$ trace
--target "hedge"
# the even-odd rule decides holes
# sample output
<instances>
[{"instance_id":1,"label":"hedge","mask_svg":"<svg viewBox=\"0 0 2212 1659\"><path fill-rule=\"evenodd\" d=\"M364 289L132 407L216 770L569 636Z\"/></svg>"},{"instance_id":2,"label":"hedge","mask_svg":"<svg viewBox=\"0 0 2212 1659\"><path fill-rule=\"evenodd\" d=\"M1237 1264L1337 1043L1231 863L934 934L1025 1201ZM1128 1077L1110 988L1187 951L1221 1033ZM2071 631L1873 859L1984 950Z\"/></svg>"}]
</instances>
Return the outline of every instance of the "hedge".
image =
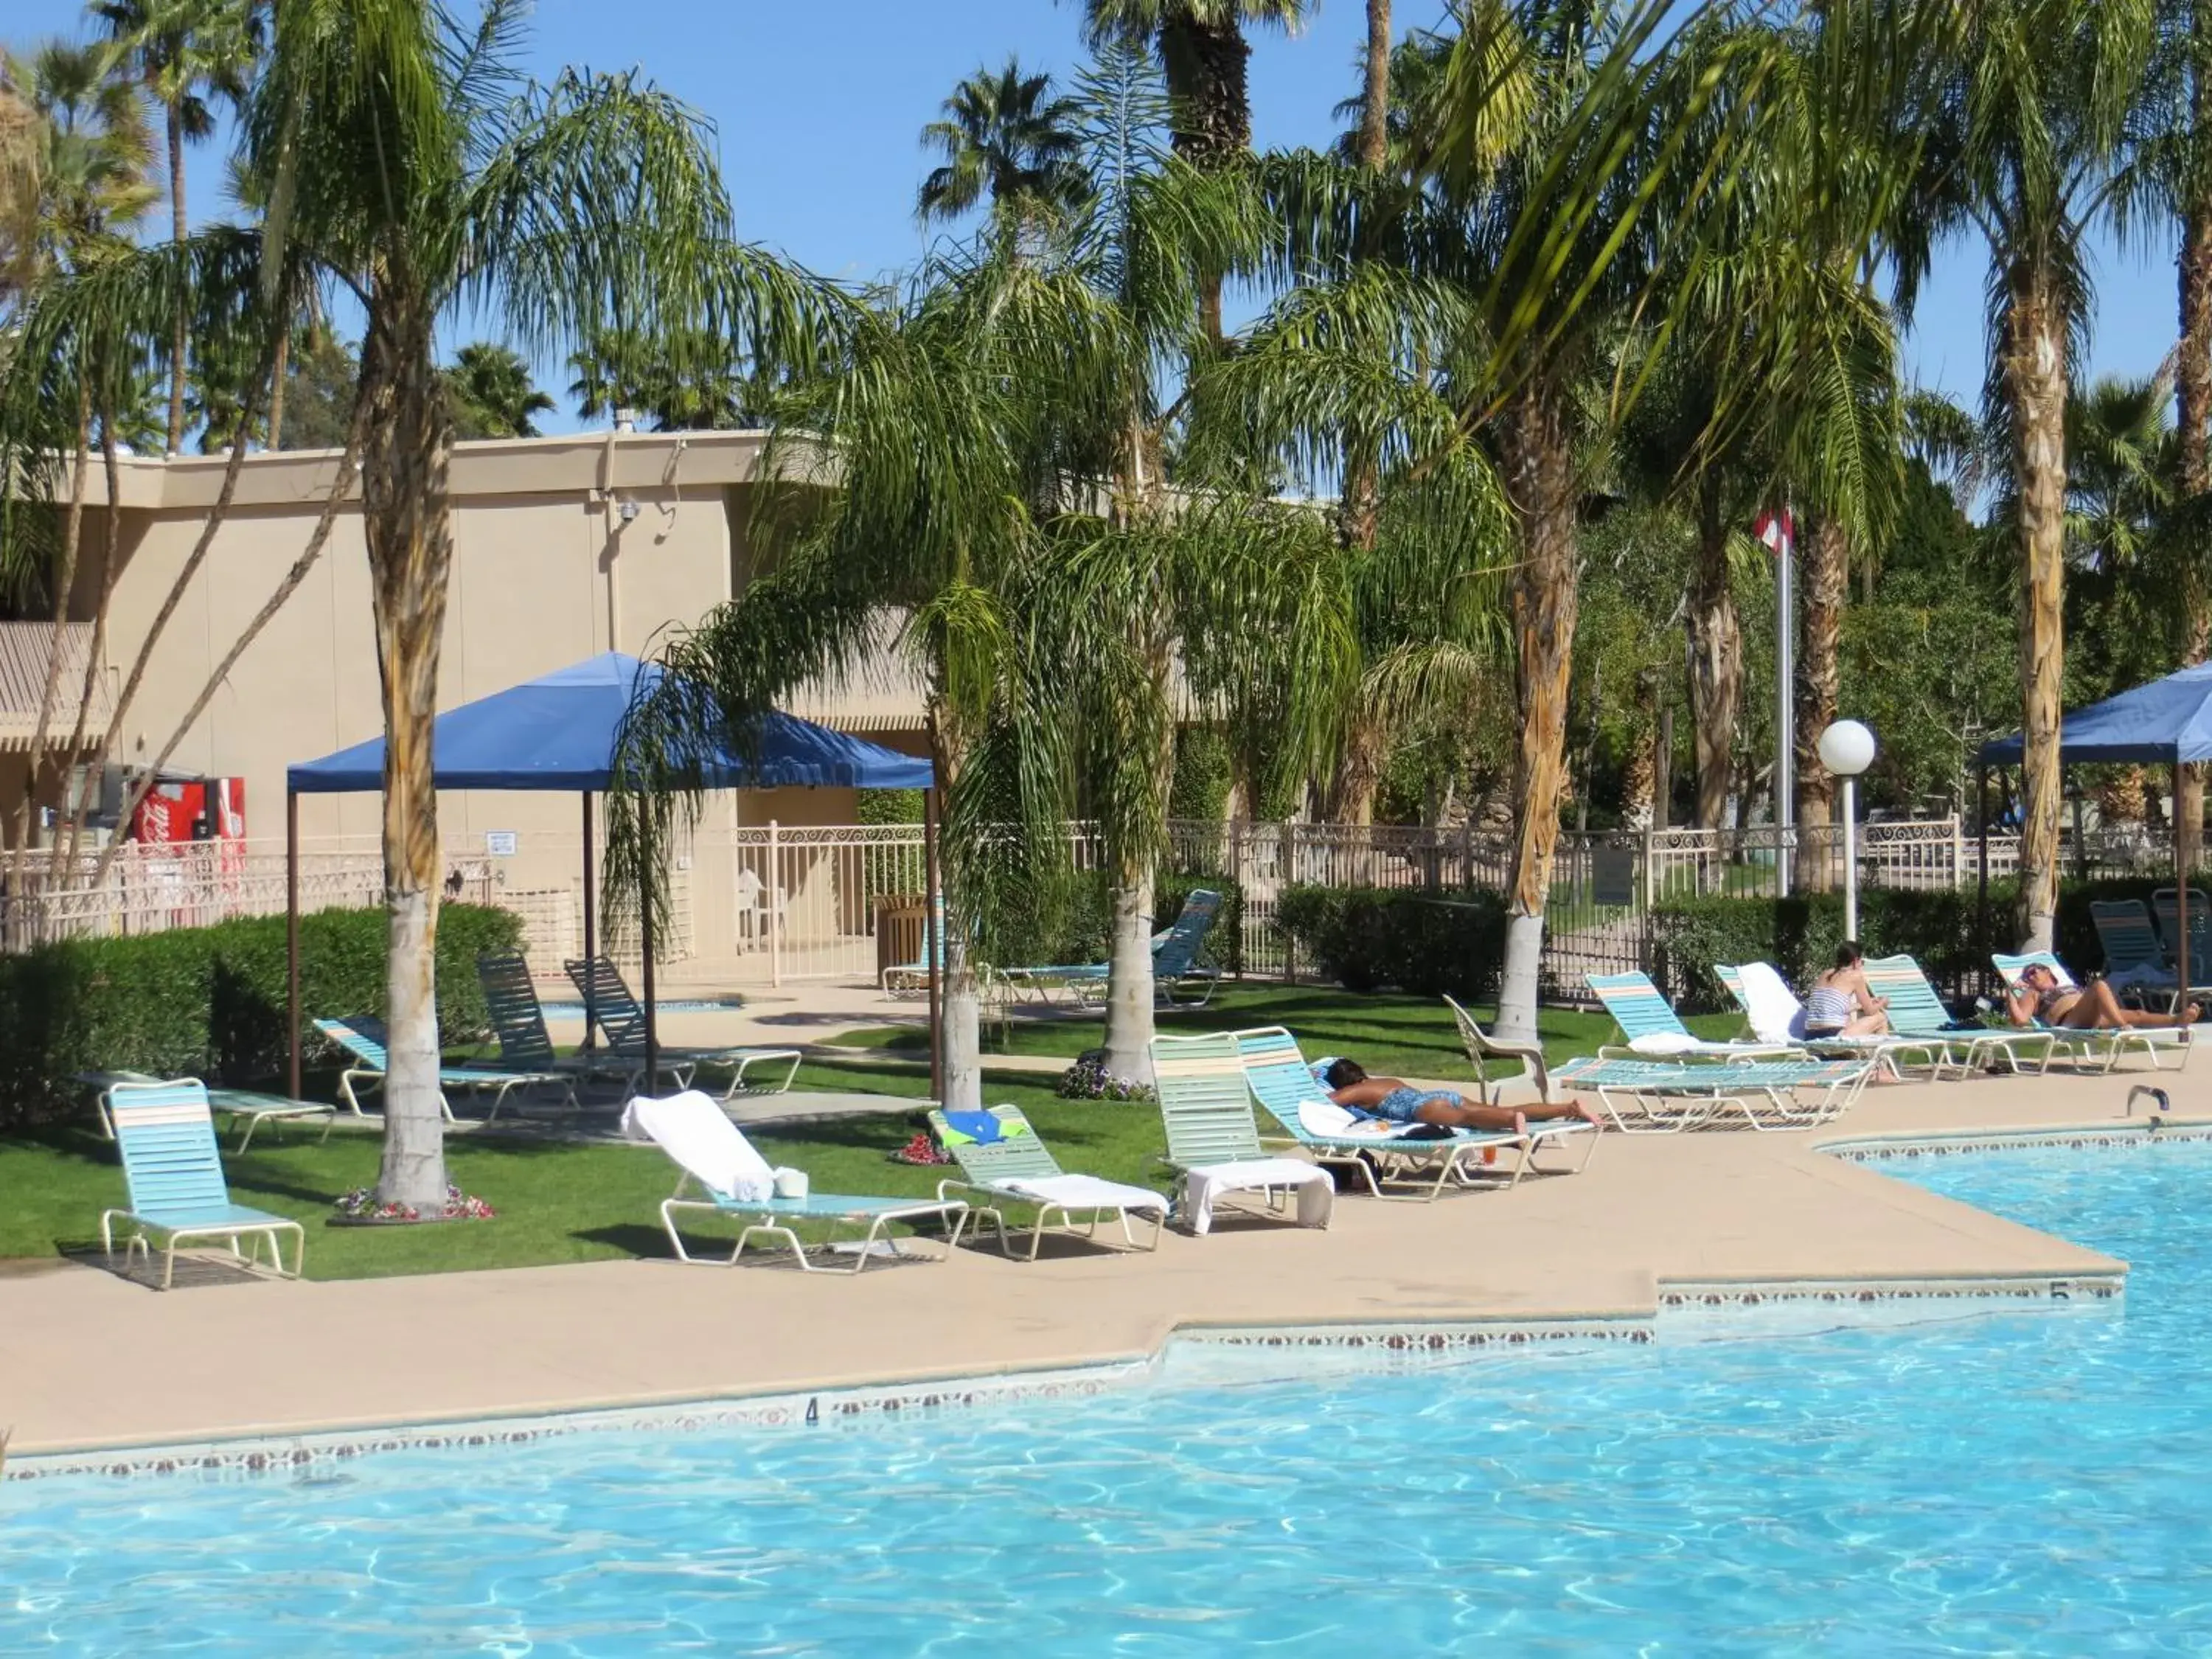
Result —
<instances>
[{"instance_id":1,"label":"hedge","mask_svg":"<svg viewBox=\"0 0 2212 1659\"><path fill-rule=\"evenodd\" d=\"M1685 1011L1729 1009L1735 1006L1711 975L1712 964L1766 959L1801 987L1832 964L1834 950L1844 936L1842 896L1824 894L1778 898L1711 897L1654 907L1650 917L1655 980ZM1862 889L1859 896L1861 941L1871 955L1911 954L1944 995L1960 1000L1982 989L1990 969L1990 955L2015 945L2016 884L2008 881L1990 885L1985 933L1978 890L1972 886L1960 890ZM2053 941L2060 958L2081 973L2097 969L2104 959L2089 908L2093 902L2138 898L2148 903L2154 889L2172 884L2170 877L2124 877L2061 884Z\"/></svg>"},{"instance_id":2,"label":"hedge","mask_svg":"<svg viewBox=\"0 0 2212 1659\"><path fill-rule=\"evenodd\" d=\"M1302 957L1352 991L1364 992L1389 985L1419 995L1451 994L1464 1001L1495 1001L1504 959L1506 905L1501 894L1488 889L1457 889L1438 891L1297 885L1285 889L1278 900L1275 923Z\"/></svg>"},{"instance_id":3,"label":"hedge","mask_svg":"<svg viewBox=\"0 0 2212 1659\"><path fill-rule=\"evenodd\" d=\"M70 1079L81 1070L131 1069L167 1076L193 1075L235 1085L264 1083L280 1075L285 1065L286 957L284 918L276 915L137 936L61 942L0 960L0 1127L21 1125L82 1109L82 1094ZM324 910L301 917L301 981L304 1018L382 1012L386 921L382 909ZM488 1017L473 965L478 954L520 948L520 918L504 909L450 902L441 908L437 967L441 1024L447 1041L467 1041L484 1030Z\"/></svg>"}]
</instances>

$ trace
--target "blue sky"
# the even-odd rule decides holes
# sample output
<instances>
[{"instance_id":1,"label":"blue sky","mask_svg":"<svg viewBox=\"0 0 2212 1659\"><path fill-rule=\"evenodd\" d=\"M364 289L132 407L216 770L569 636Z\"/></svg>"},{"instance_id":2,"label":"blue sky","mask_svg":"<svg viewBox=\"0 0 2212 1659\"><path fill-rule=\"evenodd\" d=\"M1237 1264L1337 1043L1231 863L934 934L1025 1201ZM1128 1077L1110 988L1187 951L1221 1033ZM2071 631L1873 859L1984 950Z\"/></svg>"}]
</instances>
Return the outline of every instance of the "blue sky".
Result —
<instances>
[{"instance_id":1,"label":"blue sky","mask_svg":"<svg viewBox=\"0 0 2212 1659\"><path fill-rule=\"evenodd\" d=\"M915 188L928 166L916 136L957 80L1013 52L1026 64L1066 74L1081 58L1078 4L1066 0L538 0L527 52L531 69L545 75L573 63L605 70L637 66L714 121L742 233L826 275L861 281L910 265L925 245L911 216ZM1352 93L1364 25L1361 0L1325 0L1299 37L1258 36L1250 70L1256 143L1264 146L1325 143L1335 131L1333 106ZM2097 258L2098 313L2090 365L2093 373L2146 374L2156 366L2176 335L2171 243L2126 253L2105 242ZM1943 250L1907 343L1907 366L1915 378L1976 406L1983 376L1982 258L1978 246L1962 240ZM9 0L1 39L17 51L46 34L82 34L82 7L70 0ZM194 218L223 214L221 145L198 149L186 169ZM564 370L549 363L539 374L564 406L547 428L573 428ZM1432 21L1424 0L1399 0L1401 29Z\"/></svg>"}]
</instances>

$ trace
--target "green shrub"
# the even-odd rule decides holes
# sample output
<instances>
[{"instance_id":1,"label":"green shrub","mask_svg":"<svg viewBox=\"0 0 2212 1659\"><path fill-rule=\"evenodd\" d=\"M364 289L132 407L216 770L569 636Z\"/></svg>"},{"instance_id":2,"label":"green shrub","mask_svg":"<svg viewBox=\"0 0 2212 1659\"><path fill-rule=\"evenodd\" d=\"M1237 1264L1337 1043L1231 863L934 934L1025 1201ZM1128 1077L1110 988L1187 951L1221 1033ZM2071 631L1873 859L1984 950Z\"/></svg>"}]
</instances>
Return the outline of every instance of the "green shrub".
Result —
<instances>
[{"instance_id":1,"label":"green shrub","mask_svg":"<svg viewBox=\"0 0 2212 1659\"><path fill-rule=\"evenodd\" d=\"M1275 923L1304 959L1352 991L1364 992L1390 985L1422 996L1449 993L1464 1000L1492 1000L1496 997L1504 955L1505 908L1502 895L1489 890L1383 890L1300 885L1285 889L1278 902Z\"/></svg>"},{"instance_id":2,"label":"green shrub","mask_svg":"<svg viewBox=\"0 0 2212 1659\"><path fill-rule=\"evenodd\" d=\"M281 1074L286 1060L286 950L283 917L261 917L139 936L63 942L0 960L0 1125L19 1125L82 1108L82 1093L70 1080L79 1071L126 1068L164 1075L195 1075L235 1085L267 1082ZM386 916L381 909L323 910L301 918L303 1019L383 1011ZM483 1030L488 1017L473 964L478 954L519 948L521 921L507 910L449 903L441 908L437 967L442 1032L448 1042L468 1040Z\"/></svg>"}]
</instances>

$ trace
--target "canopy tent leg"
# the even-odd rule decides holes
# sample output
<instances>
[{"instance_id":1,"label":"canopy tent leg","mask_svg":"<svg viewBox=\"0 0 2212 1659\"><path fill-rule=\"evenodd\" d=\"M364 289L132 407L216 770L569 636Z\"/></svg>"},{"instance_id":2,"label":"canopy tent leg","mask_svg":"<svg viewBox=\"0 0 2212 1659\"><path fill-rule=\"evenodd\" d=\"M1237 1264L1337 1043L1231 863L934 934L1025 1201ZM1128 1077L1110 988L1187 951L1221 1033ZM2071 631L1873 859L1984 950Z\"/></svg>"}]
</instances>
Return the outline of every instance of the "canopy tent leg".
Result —
<instances>
[{"instance_id":1,"label":"canopy tent leg","mask_svg":"<svg viewBox=\"0 0 2212 1659\"><path fill-rule=\"evenodd\" d=\"M301 1032L302 1019L301 974L298 811L298 793L288 788L286 814L286 860L289 1096L295 1101L302 1097L302 1065Z\"/></svg>"},{"instance_id":2,"label":"canopy tent leg","mask_svg":"<svg viewBox=\"0 0 2212 1659\"><path fill-rule=\"evenodd\" d=\"M927 896L923 952L927 969L928 1012L931 1061L931 1096L940 1103L945 1100L944 1053L940 969L945 945L943 896L941 893L937 789L933 787L924 791L925 876Z\"/></svg>"},{"instance_id":3,"label":"canopy tent leg","mask_svg":"<svg viewBox=\"0 0 2212 1659\"><path fill-rule=\"evenodd\" d=\"M645 1040L645 1090L649 1095L657 1092L659 1080L656 998L654 978L655 939L652 881L652 852L648 838L641 860L640 924L641 958L641 983Z\"/></svg>"},{"instance_id":4,"label":"canopy tent leg","mask_svg":"<svg viewBox=\"0 0 2212 1659\"><path fill-rule=\"evenodd\" d=\"M583 956L587 969L584 978L584 1009L586 1025L581 1048L587 1052L593 1048L596 1013L594 994L595 975L590 969L596 958L596 910L593 795L588 789L581 793L582 846Z\"/></svg>"},{"instance_id":5,"label":"canopy tent leg","mask_svg":"<svg viewBox=\"0 0 2212 1659\"><path fill-rule=\"evenodd\" d=\"M2191 986L2189 884L2191 872L2185 860L2185 838L2179 834L2177 822L2173 840L2176 875L2177 925L2176 968L2177 978L2177 999L2173 1011L2178 1017L2187 1000ZM2176 804L2180 801L2183 767L2177 760L2171 773Z\"/></svg>"}]
</instances>

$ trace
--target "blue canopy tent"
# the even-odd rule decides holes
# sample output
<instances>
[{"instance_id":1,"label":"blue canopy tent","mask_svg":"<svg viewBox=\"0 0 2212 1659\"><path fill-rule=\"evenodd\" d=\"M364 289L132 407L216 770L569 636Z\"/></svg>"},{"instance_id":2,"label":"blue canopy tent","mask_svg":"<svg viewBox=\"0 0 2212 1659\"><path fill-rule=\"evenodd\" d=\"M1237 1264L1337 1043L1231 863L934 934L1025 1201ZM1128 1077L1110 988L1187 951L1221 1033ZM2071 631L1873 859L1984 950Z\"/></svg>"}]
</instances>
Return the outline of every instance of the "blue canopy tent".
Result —
<instances>
[{"instance_id":1,"label":"blue canopy tent","mask_svg":"<svg viewBox=\"0 0 2212 1659\"><path fill-rule=\"evenodd\" d=\"M2212 663L2195 665L2061 718L2060 766L2084 763L2162 764L2175 768L2212 760ZM1983 907L1987 909L1987 769L2022 764L2024 736L2015 734L1988 742L1979 750L1983 856L1981 885ZM2177 976L2185 991L2190 982L2189 872L2184 868L2185 841L2176 824L2175 845L2178 917ZM2174 799L2181 797L2178 775Z\"/></svg>"},{"instance_id":2,"label":"blue canopy tent","mask_svg":"<svg viewBox=\"0 0 2212 1659\"><path fill-rule=\"evenodd\" d=\"M449 711L434 722L434 782L440 789L579 792L582 797L586 956L595 954L592 796L611 787L616 749L625 715L639 695L659 686L665 670L623 653L608 653ZM707 787L833 787L921 789L933 793L933 763L781 713L765 715L750 755L720 752L702 758L701 778ZM297 801L300 794L379 791L383 786L385 742L380 736L288 769L287 823L291 1091L296 1097L301 1087ZM643 944L643 1004L647 1013L648 1065L654 1057L653 949L648 913ZM938 988L933 971L931 987L933 1047L936 1036ZM933 833L927 860L933 892L936 864ZM933 809L925 825L933 830Z\"/></svg>"}]
</instances>

